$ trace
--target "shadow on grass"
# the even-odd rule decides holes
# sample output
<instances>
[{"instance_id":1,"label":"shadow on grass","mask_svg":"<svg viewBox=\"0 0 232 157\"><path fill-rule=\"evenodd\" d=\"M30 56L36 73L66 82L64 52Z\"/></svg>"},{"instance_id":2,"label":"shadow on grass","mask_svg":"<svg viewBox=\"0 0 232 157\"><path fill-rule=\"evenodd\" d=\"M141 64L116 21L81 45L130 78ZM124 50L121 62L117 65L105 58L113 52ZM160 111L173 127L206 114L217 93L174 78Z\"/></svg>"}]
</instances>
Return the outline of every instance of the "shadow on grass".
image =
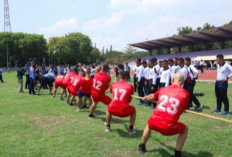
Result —
<instances>
[{"instance_id":1,"label":"shadow on grass","mask_svg":"<svg viewBox=\"0 0 232 157\"><path fill-rule=\"evenodd\" d=\"M155 151L159 152L159 155L160 153L162 157L172 157L174 154L175 150L176 149L172 147L165 144L166 143L161 142L157 139L156 139L160 144L161 145L164 147L165 147L172 151L174 153L169 153L169 152L161 148L158 149L153 151L154 153ZM200 151L195 154L189 153L185 151L183 151L182 154L183 157L213 157L213 154L209 152Z\"/></svg>"},{"instance_id":2,"label":"shadow on grass","mask_svg":"<svg viewBox=\"0 0 232 157\"><path fill-rule=\"evenodd\" d=\"M121 137L128 138L141 138L143 133L143 130L136 130L136 133L134 135L130 136L128 132L128 128L123 130L121 129L114 129L114 131L116 131Z\"/></svg>"},{"instance_id":3,"label":"shadow on grass","mask_svg":"<svg viewBox=\"0 0 232 157\"><path fill-rule=\"evenodd\" d=\"M205 105L201 108L204 109L210 109L210 107L209 106L205 106Z\"/></svg>"},{"instance_id":4,"label":"shadow on grass","mask_svg":"<svg viewBox=\"0 0 232 157\"><path fill-rule=\"evenodd\" d=\"M102 115L106 115L106 112L103 112L99 110L95 110L94 112L97 116Z\"/></svg>"},{"instance_id":5,"label":"shadow on grass","mask_svg":"<svg viewBox=\"0 0 232 157\"><path fill-rule=\"evenodd\" d=\"M112 119L111 123L112 121L112 125L117 124L122 124L123 125L125 121L121 119L117 119L113 118ZM102 122L106 123L104 122L106 122L106 118L105 117L101 117Z\"/></svg>"}]
</instances>

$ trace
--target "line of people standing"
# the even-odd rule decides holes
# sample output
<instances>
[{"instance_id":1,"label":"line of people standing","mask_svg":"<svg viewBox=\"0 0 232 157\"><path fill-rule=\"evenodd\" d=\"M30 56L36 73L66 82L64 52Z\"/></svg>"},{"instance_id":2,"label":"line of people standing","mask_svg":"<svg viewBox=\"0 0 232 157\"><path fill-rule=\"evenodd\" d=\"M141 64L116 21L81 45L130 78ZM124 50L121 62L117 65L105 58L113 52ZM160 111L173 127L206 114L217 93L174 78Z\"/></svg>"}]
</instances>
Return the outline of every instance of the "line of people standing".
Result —
<instances>
[{"instance_id":1,"label":"line of people standing","mask_svg":"<svg viewBox=\"0 0 232 157\"><path fill-rule=\"evenodd\" d=\"M135 76L135 84L138 89L138 94L140 97L144 97L144 95L148 95L152 93L154 93L160 89L160 88L169 86L171 84L171 80L175 73L181 72L184 76L184 80L185 80L183 87L189 94L190 95L189 102L189 108L193 107L192 102L194 102L196 106L194 109L198 111L201 110L203 105L201 105L199 101L193 93L196 82L196 80L198 77L198 70L192 65L191 64L191 59L188 57L184 59L182 58L177 58L160 61L158 62L156 58L154 57L147 61L149 62L143 61L139 57L136 61ZM149 108L154 109L156 105L155 103L144 102L143 100L140 100L138 104L139 105L144 105Z\"/></svg>"}]
</instances>

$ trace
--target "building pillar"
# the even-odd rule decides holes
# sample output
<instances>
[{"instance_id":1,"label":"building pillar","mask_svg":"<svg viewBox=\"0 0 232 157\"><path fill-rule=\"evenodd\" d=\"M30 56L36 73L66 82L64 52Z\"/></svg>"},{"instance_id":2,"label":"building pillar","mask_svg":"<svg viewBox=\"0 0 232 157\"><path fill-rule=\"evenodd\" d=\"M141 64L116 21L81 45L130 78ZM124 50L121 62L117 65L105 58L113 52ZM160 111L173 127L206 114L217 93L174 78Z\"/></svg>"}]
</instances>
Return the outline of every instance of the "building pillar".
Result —
<instances>
[{"instance_id":1,"label":"building pillar","mask_svg":"<svg viewBox=\"0 0 232 157\"><path fill-rule=\"evenodd\" d=\"M167 49L167 54L171 54L171 50L169 46Z\"/></svg>"},{"instance_id":2,"label":"building pillar","mask_svg":"<svg viewBox=\"0 0 232 157\"><path fill-rule=\"evenodd\" d=\"M158 55L162 54L161 53L161 48L158 48L157 51L158 51Z\"/></svg>"},{"instance_id":3,"label":"building pillar","mask_svg":"<svg viewBox=\"0 0 232 157\"><path fill-rule=\"evenodd\" d=\"M222 41L221 44L221 49L225 49L225 41Z\"/></svg>"},{"instance_id":4,"label":"building pillar","mask_svg":"<svg viewBox=\"0 0 232 157\"><path fill-rule=\"evenodd\" d=\"M181 48L183 47L179 46L178 47L178 53L181 53Z\"/></svg>"},{"instance_id":5,"label":"building pillar","mask_svg":"<svg viewBox=\"0 0 232 157\"><path fill-rule=\"evenodd\" d=\"M189 45L190 52L194 51L194 45L192 44Z\"/></svg>"}]
</instances>

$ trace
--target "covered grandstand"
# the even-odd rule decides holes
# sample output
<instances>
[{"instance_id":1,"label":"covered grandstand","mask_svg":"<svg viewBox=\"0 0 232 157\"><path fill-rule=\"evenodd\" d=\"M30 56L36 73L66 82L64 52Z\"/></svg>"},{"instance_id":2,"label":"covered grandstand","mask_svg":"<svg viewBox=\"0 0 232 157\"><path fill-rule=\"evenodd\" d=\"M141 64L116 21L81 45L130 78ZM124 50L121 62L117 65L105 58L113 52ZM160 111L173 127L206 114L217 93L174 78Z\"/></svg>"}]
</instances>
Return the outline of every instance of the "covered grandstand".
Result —
<instances>
[{"instance_id":1,"label":"covered grandstand","mask_svg":"<svg viewBox=\"0 0 232 157\"><path fill-rule=\"evenodd\" d=\"M228 26L224 26L202 31L196 31L192 33L181 35L169 37L158 39L140 42L139 43L129 44L132 46L143 49L147 50L150 52L150 56L152 56L152 51L154 50L158 50L158 54L160 55L161 49L167 49L168 54L171 54L171 48L178 48L178 54L173 55L173 56L177 55L182 52L182 50L181 52L182 47L189 46L191 52L193 51L193 47L196 45L205 45L205 50L208 50L207 45L210 43L220 43L221 49L225 49L225 42L227 41L231 41L232 39L232 26L230 25ZM204 53L213 53L213 51L205 51ZM204 52L200 52L201 54ZM168 56L172 57L171 55Z\"/></svg>"},{"instance_id":2,"label":"covered grandstand","mask_svg":"<svg viewBox=\"0 0 232 157\"><path fill-rule=\"evenodd\" d=\"M197 31L192 33L181 35L169 37L158 39L140 42L138 43L130 44L131 46L139 48L146 50L150 52L150 56L143 57L142 59L144 60L148 60L153 57L155 57L151 55L153 50L158 50L158 55L154 56L159 60L163 60L176 57L178 58L183 57L181 58L189 57L193 60L191 61L200 60L216 60L216 55L219 54L223 54L227 60L232 60L232 49L225 49L225 42L228 41L232 41L232 26L230 25L228 26L224 26L202 31ZM209 43L220 43L221 49L215 50L207 50L207 44L211 44ZM193 47L196 45L205 45L205 50L203 51L199 51L193 52ZM181 51L182 47L186 47L184 46L189 46L190 50L190 52L186 53L182 53ZM178 48L178 52L173 54L171 52L172 47L173 48ZM168 54L161 54L161 49L167 49ZM130 66L134 67L136 63L132 62L131 61Z\"/></svg>"}]
</instances>

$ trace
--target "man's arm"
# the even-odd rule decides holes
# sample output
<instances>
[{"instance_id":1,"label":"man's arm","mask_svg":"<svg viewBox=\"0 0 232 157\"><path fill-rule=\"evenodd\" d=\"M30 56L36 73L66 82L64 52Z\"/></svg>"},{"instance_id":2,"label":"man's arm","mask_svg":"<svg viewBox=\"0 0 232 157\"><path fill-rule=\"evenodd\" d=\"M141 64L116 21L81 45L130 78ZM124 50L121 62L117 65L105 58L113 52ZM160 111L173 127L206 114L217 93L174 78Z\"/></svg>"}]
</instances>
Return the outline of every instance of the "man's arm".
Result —
<instances>
[{"instance_id":1,"label":"man's arm","mask_svg":"<svg viewBox=\"0 0 232 157\"><path fill-rule=\"evenodd\" d=\"M191 64L190 69L193 73L193 78L198 78L198 70L192 65Z\"/></svg>"},{"instance_id":2,"label":"man's arm","mask_svg":"<svg viewBox=\"0 0 232 157\"><path fill-rule=\"evenodd\" d=\"M230 73L229 78L232 77L232 66L230 65L228 65L228 68L231 74Z\"/></svg>"},{"instance_id":3,"label":"man's arm","mask_svg":"<svg viewBox=\"0 0 232 157\"><path fill-rule=\"evenodd\" d=\"M165 87L169 86L171 78L171 73L169 71L167 74Z\"/></svg>"},{"instance_id":4,"label":"man's arm","mask_svg":"<svg viewBox=\"0 0 232 157\"><path fill-rule=\"evenodd\" d=\"M156 100L154 97L154 94L150 94L150 95L143 97L142 100L148 102L146 101L151 102L152 102Z\"/></svg>"},{"instance_id":5,"label":"man's arm","mask_svg":"<svg viewBox=\"0 0 232 157\"><path fill-rule=\"evenodd\" d=\"M138 70L138 77L137 75L138 79L138 82L142 81L141 80L142 73L142 69L140 68L138 68L139 72Z\"/></svg>"},{"instance_id":6,"label":"man's arm","mask_svg":"<svg viewBox=\"0 0 232 157\"><path fill-rule=\"evenodd\" d=\"M142 98L143 101L156 102L154 101L158 99L159 91L159 89L155 94L151 94Z\"/></svg>"}]
</instances>

